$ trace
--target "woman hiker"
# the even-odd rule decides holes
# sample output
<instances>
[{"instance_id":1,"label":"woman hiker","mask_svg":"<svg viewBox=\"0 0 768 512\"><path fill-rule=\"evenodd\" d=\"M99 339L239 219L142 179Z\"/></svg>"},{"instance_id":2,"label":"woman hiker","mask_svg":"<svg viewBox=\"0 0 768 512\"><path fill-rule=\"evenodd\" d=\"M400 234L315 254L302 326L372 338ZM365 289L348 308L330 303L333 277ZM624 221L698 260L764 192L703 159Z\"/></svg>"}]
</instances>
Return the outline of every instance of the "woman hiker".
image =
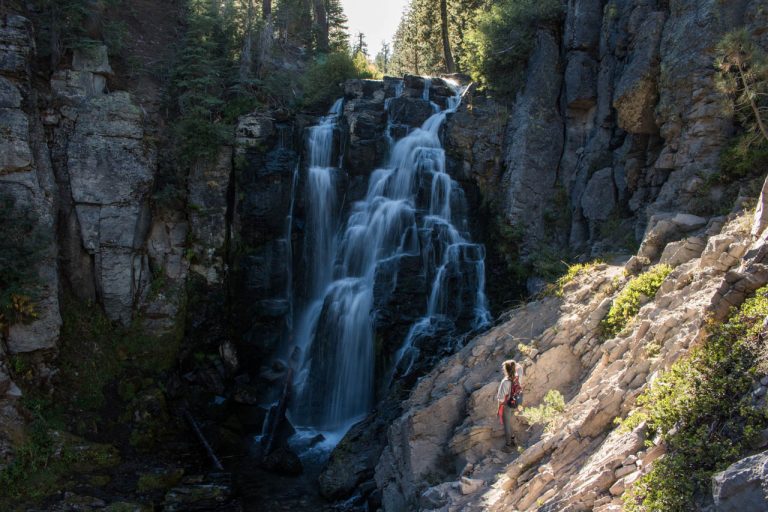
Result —
<instances>
[{"instance_id":1,"label":"woman hiker","mask_svg":"<svg viewBox=\"0 0 768 512\"><path fill-rule=\"evenodd\" d=\"M508 450L515 446L515 441L512 429L512 418L514 410L518 407L522 405L522 381L523 371L522 366L518 364L513 360L505 360L502 365L504 377L499 386L497 393L497 400L499 404L498 413L499 418L504 427L505 439L505 448Z\"/></svg>"}]
</instances>

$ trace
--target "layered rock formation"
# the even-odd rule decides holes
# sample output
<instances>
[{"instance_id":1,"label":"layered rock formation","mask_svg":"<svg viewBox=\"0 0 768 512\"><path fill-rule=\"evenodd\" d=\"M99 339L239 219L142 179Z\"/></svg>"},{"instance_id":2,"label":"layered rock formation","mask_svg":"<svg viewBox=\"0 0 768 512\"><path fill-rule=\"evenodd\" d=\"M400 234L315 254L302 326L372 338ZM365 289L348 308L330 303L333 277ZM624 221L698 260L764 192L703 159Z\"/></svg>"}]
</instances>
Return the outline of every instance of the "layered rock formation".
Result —
<instances>
[{"instance_id":1,"label":"layered rock formation","mask_svg":"<svg viewBox=\"0 0 768 512\"><path fill-rule=\"evenodd\" d=\"M630 328L610 340L602 341L597 327L627 279L623 266L602 264L565 287L563 299L549 298L530 303L514 311L487 333L478 337L420 381L405 405L405 413L391 425L388 435L389 444L376 468L376 481L383 490L384 510L621 510L620 495L664 453L664 445L645 448L642 427L626 434L612 421L629 413L636 398L657 375L702 339L707 317L721 320L752 291L768 283L765 262L765 234L753 241L749 235L751 217L744 214L713 220L697 234L708 241L702 253L678 262L655 296L643 306ZM500 377L499 362L510 356L522 361L525 368L524 388L526 404L538 404L549 389L561 392L566 400L566 408L546 432L518 417L515 424L516 438L522 447L519 455L502 452L503 432L495 415L495 393ZM464 467L463 475L486 484L468 493L459 480L429 488L427 482L459 477ZM748 494L753 477L742 477L745 483L720 485L721 502L739 491L727 490L741 484ZM717 480L731 482L735 478L726 474Z\"/></svg>"},{"instance_id":2,"label":"layered rock formation","mask_svg":"<svg viewBox=\"0 0 768 512\"><path fill-rule=\"evenodd\" d=\"M705 179L719 170L718 156L733 128L728 108L714 84L714 44L729 30L741 25L757 28L766 22L760 2L630 1L592 2L569 0L562 27L539 30L526 72L524 85L510 109L499 167L487 153L488 138L483 132L494 123L495 114L485 115L474 137L467 137L465 122L478 114L468 100L447 127L448 151L457 155L456 172L470 172L485 193L484 201L498 205L496 210L522 231L525 258L535 259L537 250L557 247L578 254L598 254L606 250L631 249L640 239L655 215L680 212L713 213L712 203L719 204L722 188L704 188Z\"/></svg>"}]
</instances>

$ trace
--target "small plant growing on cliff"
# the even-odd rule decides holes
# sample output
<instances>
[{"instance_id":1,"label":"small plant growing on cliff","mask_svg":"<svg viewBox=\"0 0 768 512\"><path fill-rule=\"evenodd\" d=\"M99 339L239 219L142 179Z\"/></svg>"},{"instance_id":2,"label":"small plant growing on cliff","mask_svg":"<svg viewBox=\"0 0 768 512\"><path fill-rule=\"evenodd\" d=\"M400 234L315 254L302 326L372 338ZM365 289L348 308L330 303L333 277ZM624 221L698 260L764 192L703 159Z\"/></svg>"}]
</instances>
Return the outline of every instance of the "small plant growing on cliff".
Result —
<instances>
[{"instance_id":1,"label":"small plant growing on cliff","mask_svg":"<svg viewBox=\"0 0 768 512\"><path fill-rule=\"evenodd\" d=\"M664 280L672 270L671 266L664 264L654 266L648 271L632 279L619 294L614 301L607 316L601 323L602 331L605 337L615 336L625 328L638 312L644 300L653 298Z\"/></svg>"},{"instance_id":2,"label":"small plant growing on cliff","mask_svg":"<svg viewBox=\"0 0 768 512\"><path fill-rule=\"evenodd\" d=\"M544 425L545 429L549 429L556 419L562 414L565 409L565 402L564 398L560 392L556 390L549 390L545 396L542 404L535 407L528 407L523 410L522 415L528 423L532 425L539 424Z\"/></svg>"},{"instance_id":3,"label":"small plant growing on cliff","mask_svg":"<svg viewBox=\"0 0 768 512\"><path fill-rule=\"evenodd\" d=\"M623 421L624 427L631 428L640 421L646 421L650 438L659 436L667 443L667 454L653 463L652 469L624 494L625 510L632 512L659 511L681 512L695 509L696 497L710 493L711 476L741 457L755 434L768 426L768 413L754 403L751 392L754 380L766 374L762 364L766 350L762 335L764 319L768 316L768 287L764 287L732 314L727 323L710 325L710 334L704 343L691 351L690 357L678 361L638 398L637 403L640 409Z\"/></svg>"},{"instance_id":4,"label":"small plant growing on cliff","mask_svg":"<svg viewBox=\"0 0 768 512\"><path fill-rule=\"evenodd\" d=\"M548 285L543 293L546 295L553 295L558 297L562 297L564 287L573 281L578 276L588 272L604 262L603 260L598 258L590 262L584 263L578 263L568 266L566 273L560 277L555 282Z\"/></svg>"},{"instance_id":5,"label":"small plant growing on cliff","mask_svg":"<svg viewBox=\"0 0 768 512\"><path fill-rule=\"evenodd\" d=\"M9 325L34 319L37 315L34 302L35 292L39 285L38 266L43 259L50 240L39 227L37 214L31 208L17 208L15 199L9 195L1 195L0 200L0 261L0 329Z\"/></svg>"}]
</instances>

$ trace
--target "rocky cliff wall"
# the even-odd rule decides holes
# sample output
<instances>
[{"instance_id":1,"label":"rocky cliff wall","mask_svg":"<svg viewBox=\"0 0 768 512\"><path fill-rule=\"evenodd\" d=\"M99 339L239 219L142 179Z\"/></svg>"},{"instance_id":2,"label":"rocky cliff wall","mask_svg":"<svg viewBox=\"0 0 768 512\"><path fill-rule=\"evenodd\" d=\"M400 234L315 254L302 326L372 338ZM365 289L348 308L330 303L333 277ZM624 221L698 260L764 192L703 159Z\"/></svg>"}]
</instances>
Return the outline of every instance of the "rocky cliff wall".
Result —
<instances>
[{"instance_id":1,"label":"rocky cliff wall","mask_svg":"<svg viewBox=\"0 0 768 512\"><path fill-rule=\"evenodd\" d=\"M454 155L456 172L472 178L479 184L485 202L519 232L524 260L535 260L544 252L596 255L606 251L634 251L647 229L671 212L711 213L718 208L725 208L722 187L705 187L706 179L719 171L719 155L733 131L731 115L714 83L715 45L728 30L744 25L756 29L755 37L765 37L759 28L765 24L765 10L758 1L592 1L568 0L563 26L539 30L525 75L524 84L510 108L502 147L489 153L488 146L495 144L486 127L494 124L495 115L474 111L472 100L465 103L447 126L448 151ZM481 115L484 121L468 131L465 121Z\"/></svg>"},{"instance_id":2,"label":"rocky cliff wall","mask_svg":"<svg viewBox=\"0 0 768 512\"><path fill-rule=\"evenodd\" d=\"M535 259L547 248L559 247L559 254L595 256L608 251L639 253L625 264L603 264L565 288L565 297L536 300L502 317L496 326L443 363L420 381L387 433L388 444L377 465L375 479L382 493L384 510L621 510L620 495L664 453L663 445L645 448L642 429L623 434L612 421L628 413L647 384L704 337L704 318L724 319L729 309L767 281L762 254L764 225L757 221L753 231L750 213L719 217L717 210L741 209L720 188L703 186L708 177L719 172L719 156L735 127L714 80L714 47L727 31L745 24L755 37L764 38L765 9L761 2L639 1L585 2L570 0L562 28L539 30L523 87L509 111L505 139L498 145L487 131L502 108L485 99L466 101L447 125L446 136L456 175L477 183L484 201L520 232L523 259ZM567 402L560 421L545 432L518 419L516 435L522 447L520 455L502 452L503 433L495 415L494 393L500 377L500 362L510 357L525 361L527 405L539 405L548 389L559 390ZM675 267L654 299L645 304L629 331L602 343L598 325L630 275L659 260ZM739 502L734 482L753 488L762 463L755 458L721 475L715 501L725 503ZM564 208L570 220L565 225L554 222ZM466 120L483 118L469 131Z\"/></svg>"}]
</instances>

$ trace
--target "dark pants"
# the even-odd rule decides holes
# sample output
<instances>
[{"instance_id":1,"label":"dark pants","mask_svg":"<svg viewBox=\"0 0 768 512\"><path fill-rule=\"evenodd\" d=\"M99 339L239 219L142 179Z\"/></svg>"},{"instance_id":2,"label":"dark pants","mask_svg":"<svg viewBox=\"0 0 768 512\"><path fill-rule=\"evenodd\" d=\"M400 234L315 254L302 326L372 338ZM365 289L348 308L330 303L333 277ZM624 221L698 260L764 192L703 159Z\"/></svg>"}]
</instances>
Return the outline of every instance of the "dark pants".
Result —
<instances>
[{"instance_id":1,"label":"dark pants","mask_svg":"<svg viewBox=\"0 0 768 512\"><path fill-rule=\"evenodd\" d=\"M503 408L502 416L504 428L505 438L506 445L514 445L514 435L512 429L512 420L514 409L505 405Z\"/></svg>"}]
</instances>

